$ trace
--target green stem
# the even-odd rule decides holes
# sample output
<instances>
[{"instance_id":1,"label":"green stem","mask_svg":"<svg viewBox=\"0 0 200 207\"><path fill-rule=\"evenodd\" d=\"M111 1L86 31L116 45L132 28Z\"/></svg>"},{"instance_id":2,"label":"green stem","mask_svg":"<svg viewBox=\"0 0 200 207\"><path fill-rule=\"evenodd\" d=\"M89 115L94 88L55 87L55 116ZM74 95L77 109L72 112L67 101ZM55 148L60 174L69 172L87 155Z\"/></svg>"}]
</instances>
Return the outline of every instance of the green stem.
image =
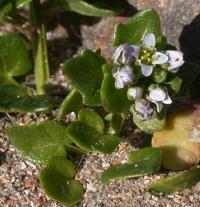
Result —
<instances>
[{"instance_id":1,"label":"green stem","mask_svg":"<svg viewBox=\"0 0 200 207\"><path fill-rule=\"evenodd\" d=\"M123 119L121 115L119 114L112 114L112 120L111 118L109 133L114 134L119 134L121 132L121 128L123 121Z\"/></svg>"},{"instance_id":2,"label":"green stem","mask_svg":"<svg viewBox=\"0 0 200 207\"><path fill-rule=\"evenodd\" d=\"M36 90L38 95L42 95L45 94L45 87L46 83L50 76L49 67L48 54L47 47L46 32L46 28L44 18L42 12L41 6L39 0L34 0L32 4L32 8L33 16L35 23L37 26L39 30L39 32L37 40L37 47L35 55L35 64L34 68L35 74Z\"/></svg>"},{"instance_id":3,"label":"green stem","mask_svg":"<svg viewBox=\"0 0 200 207\"><path fill-rule=\"evenodd\" d=\"M70 113L71 112L77 112L82 106L82 97L76 90L72 90L67 96L59 108L58 113L56 119L59 121L64 118L64 116Z\"/></svg>"}]
</instances>

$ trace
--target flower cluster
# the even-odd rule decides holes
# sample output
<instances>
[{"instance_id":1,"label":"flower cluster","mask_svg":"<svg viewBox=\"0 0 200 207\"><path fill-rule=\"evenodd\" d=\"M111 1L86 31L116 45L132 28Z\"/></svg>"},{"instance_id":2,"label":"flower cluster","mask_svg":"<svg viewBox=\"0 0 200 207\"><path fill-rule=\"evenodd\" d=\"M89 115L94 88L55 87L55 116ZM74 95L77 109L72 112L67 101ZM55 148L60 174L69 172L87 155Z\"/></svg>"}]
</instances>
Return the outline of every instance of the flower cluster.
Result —
<instances>
[{"instance_id":1,"label":"flower cluster","mask_svg":"<svg viewBox=\"0 0 200 207\"><path fill-rule=\"evenodd\" d=\"M133 106L130 108L133 110L138 114L139 114L142 120L147 120L152 118L154 113L154 107L158 114L162 111L164 105L167 104L167 105L173 103L168 93L168 90L163 83L152 82L152 76L155 70L166 71L166 73L177 73L179 68L184 62L183 57L183 53L175 50L158 51L155 46L156 44L156 40L154 34L150 33L144 37L143 41L141 45L133 45L123 44L118 47L114 53L113 58L114 66L112 72L113 76L115 80L115 86L118 90L128 86L128 90L127 95L128 99L134 102ZM141 83L147 79L151 80L151 84L146 87L146 85ZM154 105L155 107L151 106Z\"/></svg>"}]
</instances>

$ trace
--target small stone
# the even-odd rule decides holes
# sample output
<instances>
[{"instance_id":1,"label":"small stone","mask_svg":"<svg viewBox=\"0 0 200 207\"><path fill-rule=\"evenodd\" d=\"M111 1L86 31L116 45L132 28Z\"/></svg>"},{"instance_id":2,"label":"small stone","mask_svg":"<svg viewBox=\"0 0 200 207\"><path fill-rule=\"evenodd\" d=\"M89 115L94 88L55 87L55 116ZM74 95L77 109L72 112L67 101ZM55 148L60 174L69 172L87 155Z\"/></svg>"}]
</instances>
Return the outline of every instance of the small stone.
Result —
<instances>
[{"instance_id":1,"label":"small stone","mask_svg":"<svg viewBox=\"0 0 200 207\"><path fill-rule=\"evenodd\" d=\"M27 166L23 161L21 164L21 170L25 170L23 169L27 168Z\"/></svg>"},{"instance_id":2,"label":"small stone","mask_svg":"<svg viewBox=\"0 0 200 207\"><path fill-rule=\"evenodd\" d=\"M102 167L105 168L111 167L110 166L110 164L108 163L102 163Z\"/></svg>"}]
</instances>

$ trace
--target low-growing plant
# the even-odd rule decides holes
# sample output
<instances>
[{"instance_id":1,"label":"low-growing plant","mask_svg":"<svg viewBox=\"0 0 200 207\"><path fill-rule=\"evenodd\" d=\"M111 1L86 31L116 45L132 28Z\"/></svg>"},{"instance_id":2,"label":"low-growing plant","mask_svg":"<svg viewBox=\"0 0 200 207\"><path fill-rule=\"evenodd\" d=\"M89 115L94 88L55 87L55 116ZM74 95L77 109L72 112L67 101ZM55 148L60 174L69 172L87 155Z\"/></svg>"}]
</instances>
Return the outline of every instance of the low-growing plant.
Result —
<instances>
[{"instance_id":1,"label":"low-growing plant","mask_svg":"<svg viewBox=\"0 0 200 207\"><path fill-rule=\"evenodd\" d=\"M124 126L127 119L132 119L132 123L145 132L153 136L152 141L152 146L129 153L128 162L112 166L103 173L101 179L104 184L116 179L133 178L158 172L162 167L173 170L185 169L199 162L200 158L199 137L199 102L179 112L180 104L184 104L183 100L190 98L191 103L194 97L187 95L193 82L200 74L200 66L192 63L184 62L183 53L168 43L166 37L162 34L159 15L153 9L141 10L125 24L116 25L113 41L114 52L112 57L105 59L101 54L100 50L94 51L86 49L74 57L67 60L63 66L63 71L72 88L72 89L59 107L57 113L56 120L50 120L37 124L19 126L15 125L6 128L6 132L12 145L22 152L23 157L40 164L43 168L40 174L40 182L47 195L66 206L72 206L82 199L84 190L80 182L74 178L76 173L75 165L69 159L71 153L82 154L89 152L110 153L115 150L119 143L123 140L121 130ZM31 4L32 19L31 23L37 25L39 32L37 36L37 46L33 53L34 64L31 59L31 46L28 41L18 34L10 33L0 36L0 46L1 50L0 57L0 112L27 112L50 111L56 107L55 102L46 94L45 87L49 74L48 53L46 44L45 15L50 15L69 10L85 15L99 16L112 15L121 11L120 7L112 6L106 7L106 1L66 0L52 1L42 4L38 0L16 1L0 1L0 18L7 21L12 19L18 14L17 9L27 4ZM151 184L149 190L167 193L178 191L191 186L200 181L199 167L192 168L176 176ZM16 77L26 75L34 65L35 70L36 88L37 95L33 95L32 89L28 88L16 81ZM62 125L62 119L72 112L76 113L76 120L66 125ZM171 111L179 111L171 115Z\"/></svg>"}]
</instances>

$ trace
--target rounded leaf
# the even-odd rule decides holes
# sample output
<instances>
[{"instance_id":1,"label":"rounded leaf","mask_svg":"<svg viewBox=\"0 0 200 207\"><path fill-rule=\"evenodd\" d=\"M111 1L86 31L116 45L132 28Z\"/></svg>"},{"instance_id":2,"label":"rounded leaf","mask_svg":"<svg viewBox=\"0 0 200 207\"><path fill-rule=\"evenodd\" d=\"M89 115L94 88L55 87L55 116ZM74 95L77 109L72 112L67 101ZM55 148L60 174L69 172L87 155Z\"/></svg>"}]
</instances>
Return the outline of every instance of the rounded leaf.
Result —
<instances>
[{"instance_id":1,"label":"rounded leaf","mask_svg":"<svg viewBox=\"0 0 200 207\"><path fill-rule=\"evenodd\" d=\"M128 44L138 45L141 44L143 39L145 35L153 33L155 36L156 40L161 38L162 36L160 25L160 20L159 16L154 9L147 9L146 10L142 10L140 11L134 16L130 19L128 23L124 25L122 24L118 24L116 28L114 37L113 44L115 47L125 43Z\"/></svg>"},{"instance_id":2,"label":"rounded leaf","mask_svg":"<svg viewBox=\"0 0 200 207\"><path fill-rule=\"evenodd\" d=\"M99 133L103 133L104 132L104 128L105 126L104 122L101 116L96 112L92 110L84 108L85 109L81 109L78 114L78 120L87 124L90 126L95 128Z\"/></svg>"},{"instance_id":3,"label":"rounded leaf","mask_svg":"<svg viewBox=\"0 0 200 207\"><path fill-rule=\"evenodd\" d=\"M64 72L73 88L77 90L83 97L83 100L84 104L91 106L100 106L101 104L100 90L102 81L103 80L102 65L105 64L105 60L99 55L95 53L90 50L85 50L83 51L82 51L81 55L67 60L64 64Z\"/></svg>"},{"instance_id":4,"label":"rounded leaf","mask_svg":"<svg viewBox=\"0 0 200 207\"><path fill-rule=\"evenodd\" d=\"M1 50L0 57L0 75L6 76L7 77L11 77L20 76L25 74L31 69L32 65L30 58L29 50L28 48L28 44L23 37L16 33L8 33L0 37L0 46Z\"/></svg>"},{"instance_id":5,"label":"rounded leaf","mask_svg":"<svg viewBox=\"0 0 200 207\"><path fill-rule=\"evenodd\" d=\"M112 71L112 64L107 63L109 64L104 65L103 69L104 77L102 84L100 94L101 92L101 97L103 104L104 107L106 111L114 113L128 113L132 102L128 100L127 95L127 88L120 89L116 89L115 84L115 79L113 78Z\"/></svg>"},{"instance_id":6,"label":"rounded leaf","mask_svg":"<svg viewBox=\"0 0 200 207\"><path fill-rule=\"evenodd\" d=\"M40 182L45 191L48 196L68 207L77 204L82 198L84 191L84 190L80 182L76 180L70 180L65 176L64 171L62 172L56 168L52 166L47 166L41 171L40 176Z\"/></svg>"},{"instance_id":7,"label":"rounded leaf","mask_svg":"<svg viewBox=\"0 0 200 207\"><path fill-rule=\"evenodd\" d=\"M67 129L67 133L68 135L74 143L82 149L91 152L95 151L97 152L108 153L113 151L117 146L120 142L122 140L118 137L113 135L103 135L100 133L94 128L82 122L78 121L77 121L70 124Z\"/></svg>"},{"instance_id":8,"label":"rounded leaf","mask_svg":"<svg viewBox=\"0 0 200 207\"><path fill-rule=\"evenodd\" d=\"M46 121L40 124L25 125L21 126L17 125L11 126L6 128L6 132L12 145L13 145L19 150L23 153L23 155L32 160L33 160L38 163L45 163L51 158L56 156L62 157L66 157L66 153L65 146L71 144L72 142L67 135L67 128L64 126L55 122L51 121Z\"/></svg>"}]
</instances>

